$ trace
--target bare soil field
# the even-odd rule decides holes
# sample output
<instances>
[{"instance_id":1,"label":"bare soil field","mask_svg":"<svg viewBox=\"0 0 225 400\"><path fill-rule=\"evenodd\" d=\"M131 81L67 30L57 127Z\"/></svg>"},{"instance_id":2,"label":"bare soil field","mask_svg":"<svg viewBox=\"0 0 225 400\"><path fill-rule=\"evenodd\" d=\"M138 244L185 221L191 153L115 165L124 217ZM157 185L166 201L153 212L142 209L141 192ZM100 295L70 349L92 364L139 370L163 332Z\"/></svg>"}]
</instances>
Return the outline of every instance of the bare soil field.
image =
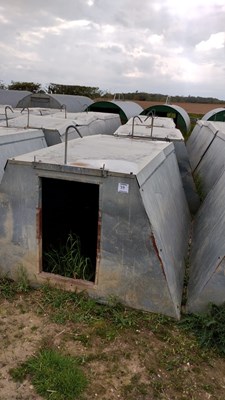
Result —
<instances>
[{"instance_id":1,"label":"bare soil field","mask_svg":"<svg viewBox=\"0 0 225 400\"><path fill-rule=\"evenodd\" d=\"M0 351L0 400L41 400L29 375L24 380L19 382L14 380L10 371L35 354L41 347L55 348L58 352L76 357L79 361L80 365L88 380L88 385L81 398L85 400L99 399L104 400L158 400L225 400L225 358L219 355L214 351L201 348L192 334L188 333L181 328L178 322L163 316L115 307L110 308L103 305L95 305L93 301L77 298L58 290L47 287L29 291L13 293L3 290L0 294L0 330L1 334ZM52 399L52 393L49 391L44 398Z\"/></svg>"},{"instance_id":2,"label":"bare soil field","mask_svg":"<svg viewBox=\"0 0 225 400\"><path fill-rule=\"evenodd\" d=\"M208 112L214 109L219 108L225 108L225 104L223 103L219 104L191 103L174 102L173 105L176 105L181 107L189 114L200 114L204 115ZM142 101L135 101L144 109L153 106L157 104L165 104L164 102L160 102Z\"/></svg>"}]
</instances>

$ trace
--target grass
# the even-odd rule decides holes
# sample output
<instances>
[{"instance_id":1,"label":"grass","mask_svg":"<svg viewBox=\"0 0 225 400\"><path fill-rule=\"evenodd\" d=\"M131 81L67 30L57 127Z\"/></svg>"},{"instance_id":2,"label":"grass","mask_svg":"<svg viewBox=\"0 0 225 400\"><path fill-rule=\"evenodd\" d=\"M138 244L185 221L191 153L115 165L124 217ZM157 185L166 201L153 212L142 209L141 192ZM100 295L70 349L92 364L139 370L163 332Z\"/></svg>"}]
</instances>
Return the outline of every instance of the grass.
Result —
<instances>
[{"instance_id":1,"label":"grass","mask_svg":"<svg viewBox=\"0 0 225 400\"><path fill-rule=\"evenodd\" d=\"M209 349L212 349L221 355L225 356L225 304L220 305L210 304L208 312L200 314L190 314L184 317L181 321L179 325L187 332L192 332L197 339L200 346L201 347Z\"/></svg>"},{"instance_id":2,"label":"grass","mask_svg":"<svg viewBox=\"0 0 225 400\"><path fill-rule=\"evenodd\" d=\"M51 319L55 322L63 323L67 321L76 322L89 322L87 324L98 325L102 335L104 336L103 329L104 324L102 325L98 323L107 321L107 325L106 327L110 332L113 325L118 329L133 327L137 326L141 318L142 312L127 308L122 305L114 298L109 298L107 304L102 304L91 298L84 292L79 292L81 293L64 291L60 289L51 287L49 285L45 285L40 288L42 306L39 312L46 306L51 309Z\"/></svg>"},{"instance_id":3,"label":"grass","mask_svg":"<svg viewBox=\"0 0 225 400\"><path fill-rule=\"evenodd\" d=\"M0 276L0 296L6 299L13 299L17 293L26 293L30 291L31 289L28 278L27 274L23 266L19 266L17 274L17 278L18 279L14 280L10 278L6 275L4 276Z\"/></svg>"},{"instance_id":4,"label":"grass","mask_svg":"<svg viewBox=\"0 0 225 400\"><path fill-rule=\"evenodd\" d=\"M42 349L34 356L29 358L27 361L16 368L10 370L11 376L16 380L22 382L28 375L37 393L44 397L45 399L58 400L74 400L79 398L87 385L87 380L84 374L80 368L76 359L76 358L67 355L63 355L53 349Z\"/></svg>"},{"instance_id":5,"label":"grass","mask_svg":"<svg viewBox=\"0 0 225 400\"><path fill-rule=\"evenodd\" d=\"M199 114L189 113L190 120L191 122L191 126L189 132L185 135L184 136L185 140L187 141L191 134L191 133L193 130L196 124L197 120L201 120L203 116L203 114Z\"/></svg>"},{"instance_id":6,"label":"grass","mask_svg":"<svg viewBox=\"0 0 225 400\"><path fill-rule=\"evenodd\" d=\"M194 181L196 189L197 192L199 196L200 202L204 202L203 201L205 197L205 193L203 185L203 182L201 176L199 174L195 174L194 177Z\"/></svg>"},{"instance_id":7,"label":"grass","mask_svg":"<svg viewBox=\"0 0 225 400\"><path fill-rule=\"evenodd\" d=\"M56 248L52 248L48 251L44 253L44 271L48 272L61 275L67 277L77 279L81 279L91 281L94 275L92 266L90 258L84 257L81 253L81 247L80 240L78 236L74 234L69 234L65 244L60 245Z\"/></svg>"},{"instance_id":8,"label":"grass","mask_svg":"<svg viewBox=\"0 0 225 400\"><path fill-rule=\"evenodd\" d=\"M53 326L47 335L41 338L41 349L36 351L36 354L9 372L14 379L21 381L25 379L31 382L37 393L49 400L68 400L83 397L87 399L96 397L106 400L112 397L105 397L108 389L110 395L110 386L114 391L114 396L119 395L130 400L147 400L151 396L155 399L190 399L207 398L205 393L218 393L217 381L208 379L206 384L205 368L212 368L215 359L220 355L224 357L224 346L225 306L211 306L210 313L202 315L183 315L180 322L162 315L127 308L117 302L116 298L109 298L107 304L101 304L90 298L84 293L68 292L46 285L29 293L24 292L23 298L31 308L42 314L46 321L53 321L59 324L63 324L63 328ZM20 341L24 339L22 328ZM68 356L68 352L75 355L75 357ZM76 378L72 373L73 369L77 374ZM222 343L222 351L217 349ZM214 397L218 400L224 397Z\"/></svg>"},{"instance_id":9,"label":"grass","mask_svg":"<svg viewBox=\"0 0 225 400\"><path fill-rule=\"evenodd\" d=\"M128 308L119 303L116 298L109 298L107 303L102 304L91 298L84 292L79 293L66 291L50 286L47 283L38 289L39 296L37 304L37 313L46 313L48 310L49 317L52 321L61 324L68 322L85 324L90 327L92 334L106 340L114 340L121 330L128 329L139 331L140 328L150 329L153 334L159 339L167 342L173 340L173 344L177 346L176 341L176 336L171 337L170 330L178 329L180 333L183 331L188 332L195 336L201 348L210 349L220 354L225 355L225 303L219 306L214 304L209 305L208 313L183 315L180 321L176 321L172 318L165 316ZM7 299L13 299L16 294L20 293L29 294L30 288L25 272L22 268L18 276L20 279L16 282L6 277L0 278L0 297ZM79 340L83 342L88 342L89 340L82 332L74 336L74 340ZM187 344L188 350L191 346Z\"/></svg>"}]
</instances>

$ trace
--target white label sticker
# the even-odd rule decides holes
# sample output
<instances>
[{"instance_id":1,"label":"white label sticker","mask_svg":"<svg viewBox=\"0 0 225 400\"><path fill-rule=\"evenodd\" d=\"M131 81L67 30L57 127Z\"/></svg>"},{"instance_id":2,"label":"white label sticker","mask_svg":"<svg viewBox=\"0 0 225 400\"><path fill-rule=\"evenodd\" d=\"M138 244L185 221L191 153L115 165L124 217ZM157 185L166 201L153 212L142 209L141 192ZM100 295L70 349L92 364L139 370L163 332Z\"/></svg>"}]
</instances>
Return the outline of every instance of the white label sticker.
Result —
<instances>
[{"instance_id":1,"label":"white label sticker","mask_svg":"<svg viewBox=\"0 0 225 400\"><path fill-rule=\"evenodd\" d=\"M129 193L129 184L125 183L119 183L118 186L118 192L127 193Z\"/></svg>"}]
</instances>

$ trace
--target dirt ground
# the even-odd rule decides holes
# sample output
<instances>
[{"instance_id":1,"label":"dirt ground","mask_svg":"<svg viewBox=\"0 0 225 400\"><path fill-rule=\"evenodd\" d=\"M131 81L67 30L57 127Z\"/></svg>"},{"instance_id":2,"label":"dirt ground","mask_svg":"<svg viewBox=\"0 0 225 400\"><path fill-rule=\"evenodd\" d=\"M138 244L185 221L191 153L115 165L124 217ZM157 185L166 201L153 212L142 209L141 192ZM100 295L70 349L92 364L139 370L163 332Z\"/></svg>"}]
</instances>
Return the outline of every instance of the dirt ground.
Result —
<instances>
[{"instance_id":1,"label":"dirt ground","mask_svg":"<svg viewBox=\"0 0 225 400\"><path fill-rule=\"evenodd\" d=\"M211 352L199 348L194 338L180 330L175 322L170 323L160 322L160 319L140 321L138 326L125 326L122 330L120 325L110 325L107 320L91 321L91 317L71 321L61 320L58 313L44 303L44 295L38 290L23 294L17 294L15 298L8 300L0 297L0 400L42 400L37 394L31 382L27 380L21 383L15 382L9 373L10 369L15 367L39 350L41 346L53 346L63 353L79 357L84 361L81 366L88 378L89 384L84 394L84 400L91 400L95 399L108 400L118 399L123 400L153 400L157 399L170 400L184 399L189 400L225 400L225 359Z\"/></svg>"},{"instance_id":2,"label":"dirt ground","mask_svg":"<svg viewBox=\"0 0 225 400\"><path fill-rule=\"evenodd\" d=\"M225 108L225 103L217 104L193 103L175 102L174 102L173 105L177 105L184 109L188 114L200 114L204 115L208 112L217 108ZM145 109L154 105L159 104L165 104L164 102L160 102L142 101L137 101L138 104L144 109Z\"/></svg>"}]
</instances>

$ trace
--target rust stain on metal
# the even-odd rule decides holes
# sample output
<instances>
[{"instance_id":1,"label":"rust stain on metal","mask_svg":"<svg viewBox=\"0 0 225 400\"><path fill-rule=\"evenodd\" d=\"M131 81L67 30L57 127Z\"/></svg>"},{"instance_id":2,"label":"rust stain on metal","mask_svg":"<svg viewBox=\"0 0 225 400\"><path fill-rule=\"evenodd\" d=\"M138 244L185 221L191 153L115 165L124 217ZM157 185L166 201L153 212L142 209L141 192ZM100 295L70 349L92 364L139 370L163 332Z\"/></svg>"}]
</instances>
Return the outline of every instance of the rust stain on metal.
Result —
<instances>
[{"instance_id":1,"label":"rust stain on metal","mask_svg":"<svg viewBox=\"0 0 225 400\"><path fill-rule=\"evenodd\" d=\"M159 259L160 265L161 265L164 276L166 276L165 273L162 259L161 259L158 248L156 242L155 238L153 234L153 232L150 237L151 237L151 239L153 246L154 249L158 259Z\"/></svg>"},{"instance_id":2,"label":"rust stain on metal","mask_svg":"<svg viewBox=\"0 0 225 400\"><path fill-rule=\"evenodd\" d=\"M36 217L36 237L38 241L41 241L42 237L42 210L41 208L37 208Z\"/></svg>"},{"instance_id":3,"label":"rust stain on metal","mask_svg":"<svg viewBox=\"0 0 225 400\"><path fill-rule=\"evenodd\" d=\"M101 254L100 248L101 238L101 231L102 219L101 212L99 209L98 216L98 224L97 241L96 258L96 271L95 284L97 284L98 275L98 271L100 262Z\"/></svg>"}]
</instances>

